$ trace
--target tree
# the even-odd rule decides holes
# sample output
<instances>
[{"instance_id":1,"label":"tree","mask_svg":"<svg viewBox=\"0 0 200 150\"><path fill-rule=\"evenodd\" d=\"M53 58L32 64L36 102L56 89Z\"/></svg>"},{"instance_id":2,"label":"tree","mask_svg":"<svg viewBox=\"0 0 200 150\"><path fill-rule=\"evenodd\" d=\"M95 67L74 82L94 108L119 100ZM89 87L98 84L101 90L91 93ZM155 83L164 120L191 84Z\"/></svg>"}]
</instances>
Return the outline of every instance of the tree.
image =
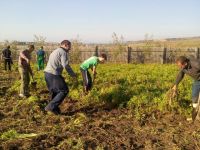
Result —
<instances>
[{"instance_id":1,"label":"tree","mask_svg":"<svg viewBox=\"0 0 200 150\"><path fill-rule=\"evenodd\" d=\"M73 39L72 42L72 46L71 57L70 57L72 62L80 63L81 61L81 57L80 59L81 54L81 50L80 49L81 45L82 45L80 41L81 41L78 35L77 35L76 39Z\"/></svg>"},{"instance_id":2,"label":"tree","mask_svg":"<svg viewBox=\"0 0 200 150\"><path fill-rule=\"evenodd\" d=\"M114 53L113 53L115 60L116 63L117 61L117 59L122 52L125 51L126 47L123 36L121 35L119 38L118 35L114 32L112 35L113 42L114 48Z\"/></svg>"},{"instance_id":3,"label":"tree","mask_svg":"<svg viewBox=\"0 0 200 150\"><path fill-rule=\"evenodd\" d=\"M9 40L4 40L4 45L6 48L9 44L10 46L10 44Z\"/></svg>"},{"instance_id":4,"label":"tree","mask_svg":"<svg viewBox=\"0 0 200 150\"><path fill-rule=\"evenodd\" d=\"M44 45L46 41L46 37L39 35L34 35L34 42L36 46L43 46Z\"/></svg>"},{"instance_id":5,"label":"tree","mask_svg":"<svg viewBox=\"0 0 200 150\"><path fill-rule=\"evenodd\" d=\"M144 38L145 44L145 48L148 52L151 48L153 43L153 35L149 35L147 32L145 35L145 40Z\"/></svg>"}]
</instances>

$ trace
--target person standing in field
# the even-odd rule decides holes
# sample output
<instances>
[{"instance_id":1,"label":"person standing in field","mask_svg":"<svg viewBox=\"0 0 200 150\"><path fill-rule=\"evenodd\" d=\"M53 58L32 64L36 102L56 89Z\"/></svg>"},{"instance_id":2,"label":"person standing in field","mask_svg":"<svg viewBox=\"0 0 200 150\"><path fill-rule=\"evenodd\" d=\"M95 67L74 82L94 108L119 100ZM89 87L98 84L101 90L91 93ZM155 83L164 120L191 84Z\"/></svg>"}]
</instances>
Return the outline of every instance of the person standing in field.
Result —
<instances>
[{"instance_id":1,"label":"person standing in field","mask_svg":"<svg viewBox=\"0 0 200 150\"><path fill-rule=\"evenodd\" d=\"M10 70L11 72L11 66L12 62L11 53L10 46L6 46L8 47L6 48L2 51L2 57L4 60L4 65L6 71L8 67L9 72Z\"/></svg>"},{"instance_id":2,"label":"person standing in field","mask_svg":"<svg viewBox=\"0 0 200 150\"><path fill-rule=\"evenodd\" d=\"M86 94L90 89L91 91L92 86L92 82L94 81L95 78L97 73L96 72L96 68L99 62L103 63L106 59L107 61L107 57L106 54L101 54L101 56L100 57L94 56L91 57L83 62L80 66L80 70L82 75L83 81L83 90ZM93 74L93 81L92 80L91 76L88 70L91 69Z\"/></svg>"},{"instance_id":3,"label":"person standing in field","mask_svg":"<svg viewBox=\"0 0 200 150\"><path fill-rule=\"evenodd\" d=\"M21 51L19 55L18 67L21 78L21 83L20 92L19 96L22 97L26 97L30 96L29 89L30 76L31 74L33 80L33 74L30 64L31 54L34 50L35 49L34 45L30 45L29 44L28 49Z\"/></svg>"},{"instance_id":4,"label":"person standing in field","mask_svg":"<svg viewBox=\"0 0 200 150\"><path fill-rule=\"evenodd\" d=\"M76 75L72 69L69 64L68 55L69 50L70 52L71 46L71 42L67 40L63 40L61 43L61 46L55 50L50 54L48 62L46 67L44 71L45 73L45 79L47 86L48 89L51 94L51 100L45 108L45 110L53 113L57 115L61 113L59 106L63 101L67 95L69 91L69 90L64 78L62 76L62 72L64 68L65 68L69 75L75 79L76 81Z\"/></svg>"},{"instance_id":5,"label":"person standing in field","mask_svg":"<svg viewBox=\"0 0 200 150\"><path fill-rule=\"evenodd\" d=\"M45 55L45 51L43 50L43 46L41 46L39 50L37 51L36 60L37 58L38 71L45 69L44 68L45 58L46 60Z\"/></svg>"},{"instance_id":6,"label":"person standing in field","mask_svg":"<svg viewBox=\"0 0 200 150\"><path fill-rule=\"evenodd\" d=\"M180 71L176 79L175 85L172 88L174 92L176 92L178 88L178 84L181 82L184 77L185 73L186 74L192 77L194 80L192 88L192 106L193 108L192 113L192 117L193 121L195 120L198 113L199 107L199 101L200 83L200 60L194 59L189 59L184 56L181 56L177 58L176 62L177 64L180 69Z\"/></svg>"}]
</instances>

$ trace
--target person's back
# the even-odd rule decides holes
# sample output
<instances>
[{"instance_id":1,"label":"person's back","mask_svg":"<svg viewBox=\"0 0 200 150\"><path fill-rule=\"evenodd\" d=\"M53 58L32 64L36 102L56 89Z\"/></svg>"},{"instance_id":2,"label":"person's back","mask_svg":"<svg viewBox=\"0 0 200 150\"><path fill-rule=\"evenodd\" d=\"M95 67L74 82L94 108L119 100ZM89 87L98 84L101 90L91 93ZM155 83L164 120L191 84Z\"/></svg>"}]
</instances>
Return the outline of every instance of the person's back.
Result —
<instances>
[{"instance_id":1,"label":"person's back","mask_svg":"<svg viewBox=\"0 0 200 150\"><path fill-rule=\"evenodd\" d=\"M41 47L37 52L37 60L38 70L43 70L44 68L45 57L45 53L43 49L43 47Z\"/></svg>"},{"instance_id":2,"label":"person's back","mask_svg":"<svg viewBox=\"0 0 200 150\"><path fill-rule=\"evenodd\" d=\"M5 59L11 59L11 53L10 49L6 48L7 49L4 49L2 53L3 53L4 60Z\"/></svg>"},{"instance_id":3,"label":"person's back","mask_svg":"<svg viewBox=\"0 0 200 150\"><path fill-rule=\"evenodd\" d=\"M10 46L6 46L8 47L6 48L2 51L2 54L4 61L5 70L7 70L7 65L8 67L11 72L11 66L12 62L11 53Z\"/></svg>"},{"instance_id":4,"label":"person's back","mask_svg":"<svg viewBox=\"0 0 200 150\"><path fill-rule=\"evenodd\" d=\"M97 65L98 63L98 57L94 56L91 57L83 62L80 66L83 70L86 70L92 67Z\"/></svg>"},{"instance_id":5,"label":"person's back","mask_svg":"<svg viewBox=\"0 0 200 150\"><path fill-rule=\"evenodd\" d=\"M50 54L48 62L46 67L44 71L55 75L61 75L66 62L62 62L64 61L68 61L67 58L67 52L61 48L58 48L55 50Z\"/></svg>"},{"instance_id":6,"label":"person's back","mask_svg":"<svg viewBox=\"0 0 200 150\"><path fill-rule=\"evenodd\" d=\"M83 90L85 94L86 93L90 90L91 90L92 86L93 83L97 73L96 72L96 68L98 64L99 63L103 63L107 58L106 54L101 54L101 56L100 57L94 56L91 57L86 60L80 65L80 69L83 79L83 88L84 86ZM92 78L88 70L91 69L92 69L93 76L93 80L92 82Z\"/></svg>"},{"instance_id":7,"label":"person's back","mask_svg":"<svg viewBox=\"0 0 200 150\"><path fill-rule=\"evenodd\" d=\"M197 70L197 72L200 72L200 60L198 59L192 59L190 60L191 64L191 67L192 65L193 69Z\"/></svg>"},{"instance_id":8,"label":"person's back","mask_svg":"<svg viewBox=\"0 0 200 150\"><path fill-rule=\"evenodd\" d=\"M45 53L43 49L39 49L37 52L38 59L41 60L42 59L43 61L45 54Z\"/></svg>"},{"instance_id":9,"label":"person's back","mask_svg":"<svg viewBox=\"0 0 200 150\"><path fill-rule=\"evenodd\" d=\"M188 59L188 65L184 68L181 70L181 72L187 74L193 78L195 80L200 80L200 60L196 59Z\"/></svg>"}]
</instances>

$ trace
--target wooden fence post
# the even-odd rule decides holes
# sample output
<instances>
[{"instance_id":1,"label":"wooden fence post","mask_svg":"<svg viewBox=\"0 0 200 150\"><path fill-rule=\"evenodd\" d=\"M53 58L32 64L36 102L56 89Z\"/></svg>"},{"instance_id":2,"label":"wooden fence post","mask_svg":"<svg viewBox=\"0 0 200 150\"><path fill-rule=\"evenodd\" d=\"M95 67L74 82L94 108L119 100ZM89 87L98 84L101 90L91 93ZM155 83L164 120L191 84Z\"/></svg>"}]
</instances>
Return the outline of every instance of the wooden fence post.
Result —
<instances>
[{"instance_id":1,"label":"wooden fence post","mask_svg":"<svg viewBox=\"0 0 200 150\"><path fill-rule=\"evenodd\" d=\"M131 52L132 48L130 47L128 47L128 51L126 52L128 52L127 59L127 63L130 63L131 61Z\"/></svg>"},{"instance_id":2,"label":"wooden fence post","mask_svg":"<svg viewBox=\"0 0 200 150\"><path fill-rule=\"evenodd\" d=\"M196 48L195 51L196 60L197 59L199 59L200 58L199 54L200 56L200 48Z\"/></svg>"},{"instance_id":3,"label":"wooden fence post","mask_svg":"<svg viewBox=\"0 0 200 150\"><path fill-rule=\"evenodd\" d=\"M95 48L95 52L94 56L98 56L97 57L99 56L98 47L97 45Z\"/></svg>"},{"instance_id":4,"label":"wooden fence post","mask_svg":"<svg viewBox=\"0 0 200 150\"><path fill-rule=\"evenodd\" d=\"M167 48L164 48L163 51L163 58L162 63L165 64L167 63Z\"/></svg>"}]
</instances>

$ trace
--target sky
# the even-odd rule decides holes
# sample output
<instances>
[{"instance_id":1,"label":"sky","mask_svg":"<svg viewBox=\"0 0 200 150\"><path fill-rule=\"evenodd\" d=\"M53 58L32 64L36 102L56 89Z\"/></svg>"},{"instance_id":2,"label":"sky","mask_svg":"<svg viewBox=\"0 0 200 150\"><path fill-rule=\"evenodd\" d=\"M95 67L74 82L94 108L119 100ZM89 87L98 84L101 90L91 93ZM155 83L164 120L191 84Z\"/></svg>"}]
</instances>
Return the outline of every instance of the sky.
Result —
<instances>
[{"instance_id":1,"label":"sky","mask_svg":"<svg viewBox=\"0 0 200 150\"><path fill-rule=\"evenodd\" d=\"M33 41L35 35L40 35L47 38L47 41L52 42L59 42L65 39L78 39L82 42L89 43L103 43L112 42L112 35L114 32L119 36L123 36L125 41L131 41L142 40L145 38L145 34L152 35L153 39L158 39L182 37L187 37L200 36L200 0L0 0L0 41L8 40L10 41L14 40L21 41Z\"/></svg>"}]
</instances>

